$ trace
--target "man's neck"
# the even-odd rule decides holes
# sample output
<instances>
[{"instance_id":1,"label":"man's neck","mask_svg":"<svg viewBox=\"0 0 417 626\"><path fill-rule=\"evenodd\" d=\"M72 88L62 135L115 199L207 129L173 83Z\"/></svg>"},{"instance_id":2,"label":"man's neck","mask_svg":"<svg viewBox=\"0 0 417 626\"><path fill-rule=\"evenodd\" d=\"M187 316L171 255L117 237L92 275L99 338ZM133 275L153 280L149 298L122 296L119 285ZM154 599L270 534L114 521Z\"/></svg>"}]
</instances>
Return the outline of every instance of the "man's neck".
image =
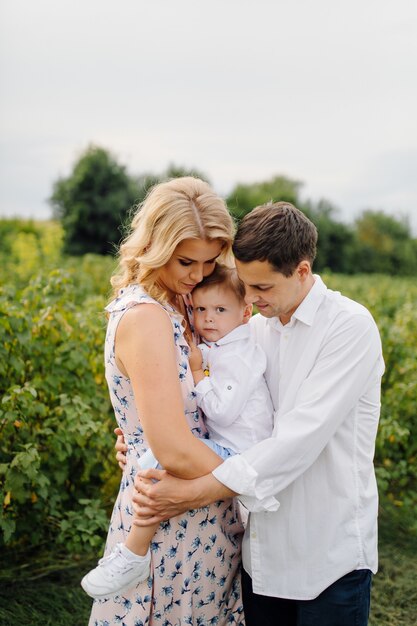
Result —
<instances>
[{"instance_id":1,"label":"man's neck","mask_svg":"<svg viewBox=\"0 0 417 626\"><path fill-rule=\"evenodd\" d=\"M311 290L315 283L315 279L313 274L309 274L309 275L304 284L301 297L296 305L292 310L285 314L278 316L278 318L283 326L289 323L293 315Z\"/></svg>"}]
</instances>

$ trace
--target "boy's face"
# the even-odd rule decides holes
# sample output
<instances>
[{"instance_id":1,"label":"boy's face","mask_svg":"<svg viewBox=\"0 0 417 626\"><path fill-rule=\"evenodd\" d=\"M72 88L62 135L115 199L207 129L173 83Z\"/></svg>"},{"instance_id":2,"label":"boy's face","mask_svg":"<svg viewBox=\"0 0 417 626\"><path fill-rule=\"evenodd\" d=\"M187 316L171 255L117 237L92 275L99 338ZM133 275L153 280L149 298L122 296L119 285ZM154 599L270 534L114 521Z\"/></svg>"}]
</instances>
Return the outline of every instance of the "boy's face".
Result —
<instances>
[{"instance_id":1,"label":"boy's face","mask_svg":"<svg viewBox=\"0 0 417 626\"><path fill-rule=\"evenodd\" d=\"M238 326L247 322L250 316L251 308L239 301L236 295L229 289L225 288L220 285L213 285L206 288L197 289L192 295L194 311L194 325L199 334L207 341L217 341L222 338Z\"/></svg>"}]
</instances>

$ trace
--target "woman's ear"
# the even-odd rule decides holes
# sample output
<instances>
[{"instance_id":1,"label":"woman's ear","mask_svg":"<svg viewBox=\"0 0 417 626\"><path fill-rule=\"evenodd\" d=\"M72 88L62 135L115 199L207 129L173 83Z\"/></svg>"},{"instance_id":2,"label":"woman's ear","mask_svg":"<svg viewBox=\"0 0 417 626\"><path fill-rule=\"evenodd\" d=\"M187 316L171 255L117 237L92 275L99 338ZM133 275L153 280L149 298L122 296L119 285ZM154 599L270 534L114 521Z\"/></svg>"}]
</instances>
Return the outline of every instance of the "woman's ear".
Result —
<instances>
[{"instance_id":1,"label":"woman's ear","mask_svg":"<svg viewBox=\"0 0 417 626\"><path fill-rule=\"evenodd\" d=\"M248 323L252 315L253 307L252 303L247 305L245 305L245 307L243 317L243 323Z\"/></svg>"}]
</instances>

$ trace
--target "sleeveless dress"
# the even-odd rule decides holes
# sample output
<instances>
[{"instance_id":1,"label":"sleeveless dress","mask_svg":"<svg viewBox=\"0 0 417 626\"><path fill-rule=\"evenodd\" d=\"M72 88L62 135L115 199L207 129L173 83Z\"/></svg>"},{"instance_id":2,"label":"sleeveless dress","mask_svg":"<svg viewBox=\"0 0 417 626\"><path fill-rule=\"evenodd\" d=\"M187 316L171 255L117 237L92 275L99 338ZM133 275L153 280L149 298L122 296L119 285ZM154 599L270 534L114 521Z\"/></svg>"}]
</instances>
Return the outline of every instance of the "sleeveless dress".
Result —
<instances>
[{"instance_id":1,"label":"sleeveless dress","mask_svg":"<svg viewBox=\"0 0 417 626\"><path fill-rule=\"evenodd\" d=\"M243 530L234 500L228 499L186 513L161 523L151 543L151 574L149 578L121 595L105 600L94 600L89 626L184 626L220 626L244 623L240 583L240 550ZM184 413L194 436L205 438L207 434L200 411L197 406L192 375L188 365L188 345L183 335L182 317L168 304L162 305L154 300L138 285L132 285L120 291L119 295L106 309L109 315L105 347L106 377L118 426L122 429L128 447L126 468L122 477L119 493L113 509L104 555L108 554L117 542L124 542L131 526L133 514L132 504L133 486L138 460L149 446L141 426L140 417L136 411L131 383L118 369L115 359L114 342L118 323L128 308L141 303L151 303L164 309L171 320L178 367L178 375L184 401ZM188 302L187 310L192 314L192 308Z\"/></svg>"}]
</instances>

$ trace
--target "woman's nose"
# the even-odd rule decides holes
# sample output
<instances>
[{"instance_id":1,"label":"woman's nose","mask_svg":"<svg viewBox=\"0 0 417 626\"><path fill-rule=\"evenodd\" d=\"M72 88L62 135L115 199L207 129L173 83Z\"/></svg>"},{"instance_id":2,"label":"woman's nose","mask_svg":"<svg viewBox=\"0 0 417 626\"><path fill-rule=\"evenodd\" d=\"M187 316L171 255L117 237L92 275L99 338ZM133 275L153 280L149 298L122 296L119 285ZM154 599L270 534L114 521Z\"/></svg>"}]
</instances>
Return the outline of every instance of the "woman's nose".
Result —
<instances>
[{"instance_id":1,"label":"woman's nose","mask_svg":"<svg viewBox=\"0 0 417 626\"><path fill-rule=\"evenodd\" d=\"M191 270L190 274L190 278L194 281L193 282L197 283L201 282L204 276L203 273L203 267L195 266Z\"/></svg>"}]
</instances>

